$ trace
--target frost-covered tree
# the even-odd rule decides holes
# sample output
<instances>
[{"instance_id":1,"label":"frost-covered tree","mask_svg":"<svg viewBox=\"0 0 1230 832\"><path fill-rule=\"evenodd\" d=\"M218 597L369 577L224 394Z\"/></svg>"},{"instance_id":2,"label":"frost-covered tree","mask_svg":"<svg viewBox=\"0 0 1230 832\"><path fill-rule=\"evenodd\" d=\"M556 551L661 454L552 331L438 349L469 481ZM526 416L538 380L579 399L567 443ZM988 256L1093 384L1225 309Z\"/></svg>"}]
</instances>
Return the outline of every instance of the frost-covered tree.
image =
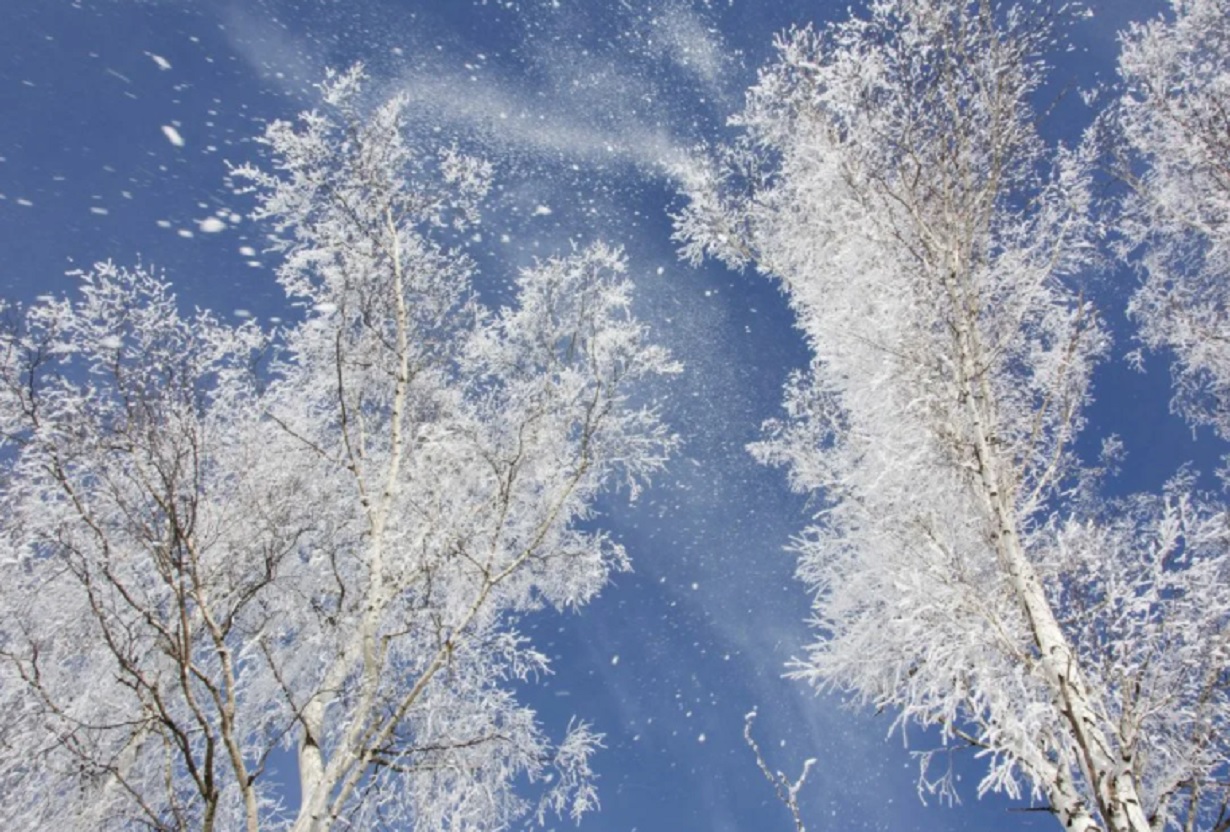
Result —
<instances>
[{"instance_id":1,"label":"frost-covered tree","mask_svg":"<svg viewBox=\"0 0 1230 832\"><path fill-rule=\"evenodd\" d=\"M286 257L278 275L303 320L270 338L253 325L227 327L205 314L181 317L166 285L146 272L103 267L85 276L80 300L40 302L12 320L2 339L3 551L0 564L0 813L14 829L374 829L469 830L505 828L526 814L579 816L596 805L589 758L602 739L580 721L553 744L514 688L549 667L515 623L544 604L567 609L585 604L627 560L620 546L585 520L598 493L625 482L630 490L661 465L673 442L653 410L628 400L633 384L676 367L632 316L622 256L599 246L525 270L517 280L515 305L491 312L472 293L472 264L445 241L474 221L489 168L456 152L426 153L405 138L401 98L367 109L357 68L323 85L323 109L268 127L271 168L239 167ZM270 772L298 777L298 804Z\"/></svg>"},{"instance_id":2,"label":"frost-covered tree","mask_svg":"<svg viewBox=\"0 0 1230 832\"><path fill-rule=\"evenodd\" d=\"M13 308L0 340L0 439L3 443L0 579L0 813L12 828L218 828L259 809L259 794L243 783L262 769L266 750L247 738L254 716L235 708L244 696L248 640L261 626L259 605L293 555L300 518L292 487L279 494L260 480L268 452L250 431L257 389L252 364L266 340L254 326L227 327L205 313L182 318L166 286L146 271L101 266L83 276L79 301L44 301L20 315Z\"/></svg>"},{"instance_id":3,"label":"frost-covered tree","mask_svg":"<svg viewBox=\"0 0 1230 832\"><path fill-rule=\"evenodd\" d=\"M1139 253L1145 279L1131 309L1147 346L1174 350L1175 409L1195 423L1212 425L1223 437L1230 438L1230 212L1230 3L1225 0L1172 0L1172 17L1132 26L1124 36L1119 65L1125 90L1113 114L1124 144L1119 173L1132 185L1122 221L1129 252Z\"/></svg>"},{"instance_id":4,"label":"frost-covered tree","mask_svg":"<svg viewBox=\"0 0 1230 832\"><path fill-rule=\"evenodd\" d=\"M685 257L715 254L736 267L750 264L781 283L814 354L812 366L787 383L784 416L753 449L763 461L787 467L793 487L815 494L821 508L797 544L800 575L815 592L816 639L796 675L897 715L897 727L931 726L950 748L924 754L919 789L951 794L951 775L936 755L973 745L989 765L979 789L1044 797L1066 830L1227 829L1227 649L1230 636L1230 541L1225 514L1195 498L1182 478L1164 496L1126 506L1098 505L1095 474L1081 469L1072 449L1089 395L1090 371L1106 349L1108 336L1078 283L1095 258L1088 153L1050 148L1039 138L1029 101L1045 78L1048 5L1001 5L984 0L871 0L865 16L781 35L777 60L763 70L737 120L742 138L682 174L691 200L677 218Z\"/></svg>"}]
</instances>

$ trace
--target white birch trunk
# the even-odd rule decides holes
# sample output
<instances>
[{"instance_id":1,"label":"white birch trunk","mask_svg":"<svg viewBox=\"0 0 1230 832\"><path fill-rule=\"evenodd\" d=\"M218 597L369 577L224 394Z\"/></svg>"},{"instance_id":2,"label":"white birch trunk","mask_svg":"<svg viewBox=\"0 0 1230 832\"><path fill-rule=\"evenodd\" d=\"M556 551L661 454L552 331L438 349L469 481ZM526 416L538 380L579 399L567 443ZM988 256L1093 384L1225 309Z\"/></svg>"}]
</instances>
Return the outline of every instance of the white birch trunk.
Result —
<instances>
[{"instance_id":1,"label":"white birch trunk","mask_svg":"<svg viewBox=\"0 0 1230 832\"><path fill-rule=\"evenodd\" d=\"M1054 702L1078 750L1084 773L1094 791L1101 813L1111 832L1150 832L1151 828L1143 811L1133 775L1130 756L1114 739L1114 726L1105 726L1106 707L1092 695L1077 657L1062 630L1034 568L1022 545L1014 499L1017 485L993 447L987 426L994 424L990 394L984 374L976 370L982 364L983 352L974 321L966 317L956 331L965 398L970 404L981 495L993 526L991 536L1002 568L1026 616L1044 676L1054 695ZM1084 813L1074 798L1060 766L1056 768L1056 779L1046 787L1058 804L1054 807L1069 828L1099 829L1095 821ZM950 296L960 304L961 292L950 284ZM962 303L962 312L970 308Z\"/></svg>"}]
</instances>

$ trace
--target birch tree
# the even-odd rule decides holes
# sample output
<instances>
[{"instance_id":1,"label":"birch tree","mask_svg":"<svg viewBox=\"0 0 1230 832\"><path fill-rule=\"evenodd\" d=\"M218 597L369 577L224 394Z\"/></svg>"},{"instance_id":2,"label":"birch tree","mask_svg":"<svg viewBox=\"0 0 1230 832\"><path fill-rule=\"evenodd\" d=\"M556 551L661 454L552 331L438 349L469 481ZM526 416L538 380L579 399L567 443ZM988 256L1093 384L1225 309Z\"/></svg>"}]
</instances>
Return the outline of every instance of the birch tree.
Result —
<instances>
[{"instance_id":1,"label":"birch tree","mask_svg":"<svg viewBox=\"0 0 1230 832\"><path fill-rule=\"evenodd\" d=\"M947 748L921 754L920 792L952 796L952 775L942 758L957 747L973 746L988 764L978 790L1044 798L1065 830L1226 829L1227 591L1226 519L1221 509L1195 498L1181 477L1164 496L1122 507L1098 504L1095 472L1082 470L1071 446L1083 423L1091 370L1108 347L1105 327L1080 289L1080 276L1095 264L1095 229L1090 217L1089 152L1048 147L1037 135L1030 99L1045 79L1049 8L1041 4L1003 6L984 0L872 0L864 17L786 32L735 122L742 137L681 173L691 200L676 219L683 255L695 261L710 253L780 281L813 352L813 364L786 384L784 413L752 449L763 462L786 467L793 488L815 494L820 510L797 542L800 575L813 591L816 639L794 675L896 715L896 728L936 728Z\"/></svg>"},{"instance_id":2,"label":"birch tree","mask_svg":"<svg viewBox=\"0 0 1230 832\"><path fill-rule=\"evenodd\" d=\"M1226 328L1230 297L1226 279L1230 276L1230 4L1223 0L1173 0L1170 17L1132 26L1124 35L1119 67L1125 89L1113 113L1125 153L1118 170L1131 186L1121 222L1129 252L1138 254L1145 280L1131 307L1145 344L1174 351L1175 409L1196 424L1210 424L1223 438L1230 437L1230 329Z\"/></svg>"},{"instance_id":3,"label":"birch tree","mask_svg":"<svg viewBox=\"0 0 1230 832\"><path fill-rule=\"evenodd\" d=\"M580 816L597 805L590 760L602 737L581 721L553 744L513 687L549 670L548 661L517 628L517 619L542 607L579 608L627 561L623 549L586 519L598 494L619 485L634 493L674 444L654 410L628 399L638 382L677 369L631 314L623 256L601 245L523 271L513 306L490 311L473 294L471 263L446 241L475 222L490 168L453 150L429 151L406 139L402 99L367 107L357 68L322 85L323 108L266 130L272 165L237 168L285 257L277 274L303 320L276 335L180 314L166 284L144 272L104 267L86 276L80 300L37 303L3 338L4 546L0 623L0 811L14 828L289 829L318 832L332 828L501 829L524 817ZM301 800L294 805L269 774L282 746L282 774L297 774Z\"/></svg>"},{"instance_id":4,"label":"birch tree","mask_svg":"<svg viewBox=\"0 0 1230 832\"><path fill-rule=\"evenodd\" d=\"M0 564L0 812L12 828L226 828L261 808L259 796L246 781L260 771L268 751L249 740L254 716L235 708L244 693L242 643L260 623L258 604L292 556L300 520L293 494L267 490L255 474L266 451L244 430L256 394L250 364L266 340L254 326L228 327L207 314L181 317L167 286L145 270L124 271L107 264L83 275L79 301L44 301L18 316L13 309L2 342L3 558Z\"/></svg>"}]
</instances>

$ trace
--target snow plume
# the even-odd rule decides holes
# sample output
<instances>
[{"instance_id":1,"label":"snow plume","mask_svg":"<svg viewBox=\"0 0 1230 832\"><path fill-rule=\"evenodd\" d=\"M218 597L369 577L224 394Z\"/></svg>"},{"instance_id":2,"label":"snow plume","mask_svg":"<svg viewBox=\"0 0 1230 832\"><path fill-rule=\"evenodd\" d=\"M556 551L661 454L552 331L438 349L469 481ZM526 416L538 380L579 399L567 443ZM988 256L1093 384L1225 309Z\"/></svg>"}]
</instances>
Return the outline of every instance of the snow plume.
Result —
<instances>
[{"instance_id":1,"label":"snow plume","mask_svg":"<svg viewBox=\"0 0 1230 832\"><path fill-rule=\"evenodd\" d=\"M637 9L627 0L611 4L529 4L525 11L491 8L491 26L518 32L516 49L487 48L479 33L463 38L431 11L398 12L378 4L362 4L336 20L319 10L293 13L285 0L262 0L250 7L233 4L227 9L227 32L236 50L263 78L294 98L309 99L326 66L339 68L361 60L384 94L399 92L411 99L416 129L480 143L494 154L602 168L625 167L657 177L677 168L705 128L720 126L747 80L710 20L712 13L704 1L672 0L654 9Z\"/></svg>"},{"instance_id":2,"label":"snow plume","mask_svg":"<svg viewBox=\"0 0 1230 832\"><path fill-rule=\"evenodd\" d=\"M680 0L664 4L656 10L637 11L627 0L606 7L591 3L537 18L532 27L527 24L525 40L541 87L530 91L539 129L528 135L530 148L600 161L611 156L657 174L679 165L698 136L698 128L720 126L730 109L731 90L739 89L738 66L702 10Z\"/></svg>"},{"instance_id":3,"label":"snow plume","mask_svg":"<svg viewBox=\"0 0 1230 832\"><path fill-rule=\"evenodd\" d=\"M297 32L258 2L251 5L231 2L221 13L227 37L233 49L255 72L260 78L284 94L301 101L311 96L315 84L323 79L328 65L317 34L312 32Z\"/></svg>"},{"instance_id":4,"label":"snow plume","mask_svg":"<svg viewBox=\"0 0 1230 832\"><path fill-rule=\"evenodd\" d=\"M694 77L715 101L731 104L731 97L726 81L731 69L730 52L720 36L703 15L681 3L672 3L648 22L652 39L648 44L651 54L668 59L682 71Z\"/></svg>"},{"instance_id":5,"label":"snow plume","mask_svg":"<svg viewBox=\"0 0 1230 832\"><path fill-rule=\"evenodd\" d=\"M636 93L622 78L590 76L596 86L590 90L592 100L571 102L576 110L561 113L555 93L531 92L500 82L474 84L463 75L444 75L430 71L409 73L400 81L403 90L415 106L416 111L462 135L475 138L499 152L567 160L588 165L628 164L648 171L676 163L683 153L665 125L641 120L619 102L636 98Z\"/></svg>"}]
</instances>

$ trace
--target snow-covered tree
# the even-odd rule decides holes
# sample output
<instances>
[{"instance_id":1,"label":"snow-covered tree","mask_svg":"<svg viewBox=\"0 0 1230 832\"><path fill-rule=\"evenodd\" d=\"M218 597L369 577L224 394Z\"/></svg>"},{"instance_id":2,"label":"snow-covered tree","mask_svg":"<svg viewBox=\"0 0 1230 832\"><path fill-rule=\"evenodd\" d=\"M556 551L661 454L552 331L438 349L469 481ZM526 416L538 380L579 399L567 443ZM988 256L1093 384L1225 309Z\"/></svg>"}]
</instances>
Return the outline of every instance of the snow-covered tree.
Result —
<instances>
[{"instance_id":1,"label":"snow-covered tree","mask_svg":"<svg viewBox=\"0 0 1230 832\"><path fill-rule=\"evenodd\" d=\"M247 637L260 626L258 607L293 555L299 519L293 491L268 490L257 472L267 452L249 431L257 391L252 363L267 339L253 326L227 327L205 313L182 318L166 285L144 270L126 271L107 265L83 275L79 301L44 301L20 316L13 309L0 341L0 439L4 445L0 617L0 812L12 828L220 828L259 808L259 795L244 783L265 761L247 735L253 715L235 709L244 694Z\"/></svg>"},{"instance_id":2,"label":"snow-covered tree","mask_svg":"<svg viewBox=\"0 0 1230 832\"><path fill-rule=\"evenodd\" d=\"M989 765L979 789L1041 795L1066 830L1227 829L1227 648L1230 635L1230 544L1224 512L1200 502L1180 478L1166 496L1123 506L1098 505L1095 474L1082 470L1072 448L1089 395L1090 373L1109 340L1078 279L1095 261L1088 152L1049 148L1037 135L1030 99L1045 79L1049 5L999 5L987 0L871 0L865 16L781 35L776 60L763 71L736 123L743 135L711 159L681 172L690 200L676 221L684 255L694 260L713 253L736 267L750 264L781 283L814 354L813 365L786 385L786 414L753 449L763 461L787 467L793 487L815 494L821 509L797 543L801 576L814 591L817 637L796 675L896 714L902 733L912 724L935 727L949 748L924 754L919 789L951 795L951 776L936 755L973 745Z\"/></svg>"},{"instance_id":3,"label":"snow-covered tree","mask_svg":"<svg viewBox=\"0 0 1230 832\"><path fill-rule=\"evenodd\" d=\"M1146 279L1131 308L1147 346L1174 350L1175 409L1197 424L1211 424L1224 438L1230 438L1230 230L1230 3L1225 0L1172 0L1172 18L1134 25L1125 33L1119 67L1125 89L1113 114L1123 142L1119 171L1132 187L1124 209L1125 250L1138 255Z\"/></svg>"},{"instance_id":4,"label":"snow-covered tree","mask_svg":"<svg viewBox=\"0 0 1230 832\"><path fill-rule=\"evenodd\" d=\"M547 660L516 627L517 618L547 604L567 609L585 604L626 561L622 547L585 520L598 494L624 483L631 491L661 464L674 441L651 409L628 399L637 381L676 370L632 315L622 256L602 245L540 264L519 275L515 306L489 311L473 295L471 262L445 242L474 221L490 170L452 150L429 154L405 138L403 99L365 108L357 68L325 83L322 109L267 129L272 168L238 167L285 256L278 276L303 320L270 338L253 325L226 327L206 314L181 317L166 285L146 272L102 267L85 276L80 301L45 301L14 317L2 340L3 556L0 561L0 810L11 828L293 829L304 832L334 828L501 829L527 814L579 817L597 803L588 759L602 739L581 721L553 745L514 686L549 669ZM293 775L297 764L299 802L270 772Z\"/></svg>"}]
</instances>

